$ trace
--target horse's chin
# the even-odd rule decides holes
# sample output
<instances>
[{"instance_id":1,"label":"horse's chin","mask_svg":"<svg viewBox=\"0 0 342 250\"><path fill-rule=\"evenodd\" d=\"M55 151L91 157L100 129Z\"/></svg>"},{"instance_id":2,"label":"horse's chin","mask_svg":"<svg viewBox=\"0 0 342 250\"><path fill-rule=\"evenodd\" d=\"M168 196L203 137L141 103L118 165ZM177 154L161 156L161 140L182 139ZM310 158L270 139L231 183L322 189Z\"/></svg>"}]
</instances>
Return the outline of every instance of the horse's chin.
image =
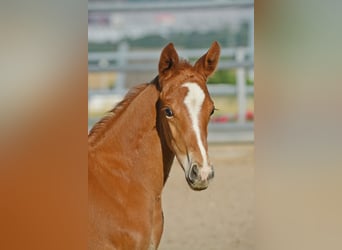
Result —
<instances>
[{"instance_id":1,"label":"horse's chin","mask_svg":"<svg viewBox=\"0 0 342 250\"><path fill-rule=\"evenodd\" d=\"M196 187L189 185L190 186L192 190L197 191L201 191L207 189L208 186L198 187Z\"/></svg>"},{"instance_id":2,"label":"horse's chin","mask_svg":"<svg viewBox=\"0 0 342 250\"><path fill-rule=\"evenodd\" d=\"M186 178L186 180L191 189L195 191L200 191L204 190L208 188L208 183L207 181L203 183L204 182L197 183L199 182L193 183L190 179Z\"/></svg>"}]
</instances>

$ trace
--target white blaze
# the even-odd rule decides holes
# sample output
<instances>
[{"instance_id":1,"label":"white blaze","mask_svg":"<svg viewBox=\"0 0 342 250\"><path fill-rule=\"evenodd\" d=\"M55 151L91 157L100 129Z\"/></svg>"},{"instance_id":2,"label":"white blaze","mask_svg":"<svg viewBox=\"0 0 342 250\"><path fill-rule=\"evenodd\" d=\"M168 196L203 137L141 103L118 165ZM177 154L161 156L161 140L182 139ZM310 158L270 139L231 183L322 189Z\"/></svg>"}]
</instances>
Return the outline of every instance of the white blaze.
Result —
<instances>
[{"instance_id":1,"label":"white blaze","mask_svg":"<svg viewBox=\"0 0 342 250\"><path fill-rule=\"evenodd\" d=\"M201 137L199 125L199 116L205 97L205 95L203 91L199 86L197 83L189 82L188 83L184 83L183 86L188 88L188 92L184 100L184 102L188 110L192 124L195 135L196 135L197 143L201 153L203 161L203 166L201 170L201 175L203 179L207 177L207 176L210 171L208 164L206 151L202 142Z\"/></svg>"}]
</instances>

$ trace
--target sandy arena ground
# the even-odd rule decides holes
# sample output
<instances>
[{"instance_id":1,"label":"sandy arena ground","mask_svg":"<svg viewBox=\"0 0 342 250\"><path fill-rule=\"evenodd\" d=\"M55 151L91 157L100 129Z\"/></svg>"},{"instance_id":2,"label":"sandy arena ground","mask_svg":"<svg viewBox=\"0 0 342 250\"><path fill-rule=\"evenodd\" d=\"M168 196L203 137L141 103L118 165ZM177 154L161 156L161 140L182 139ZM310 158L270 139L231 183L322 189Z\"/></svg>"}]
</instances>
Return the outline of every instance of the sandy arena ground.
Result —
<instances>
[{"instance_id":1,"label":"sandy arena ground","mask_svg":"<svg viewBox=\"0 0 342 250\"><path fill-rule=\"evenodd\" d=\"M208 189L200 192L192 191L186 182L183 171L176 160L173 166L170 175L163 192L163 208L165 220L164 225L164 231L159 249L162 250L208 250L212 249L219 250L223 249L232 250L249 250L254 249L253 231L254 221L253 210L254 186L254 148L253 144L226 144L224 145L209 145L209 154L215 168L215 177Z\"/></svg>"}]
</instances>

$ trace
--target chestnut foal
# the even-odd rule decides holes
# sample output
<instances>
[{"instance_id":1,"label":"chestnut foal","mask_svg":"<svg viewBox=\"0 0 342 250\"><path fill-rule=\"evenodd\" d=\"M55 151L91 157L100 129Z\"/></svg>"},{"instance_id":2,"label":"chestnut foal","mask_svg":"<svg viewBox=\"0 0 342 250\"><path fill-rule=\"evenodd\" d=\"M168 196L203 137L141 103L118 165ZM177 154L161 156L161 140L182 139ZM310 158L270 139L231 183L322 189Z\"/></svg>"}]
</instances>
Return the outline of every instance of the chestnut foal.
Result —
<instances>
[{"instance_id":1,"label":"chestnut foal","mask_svg":"<svg viewBox=\"0 0 342 250\"><path fill-rule=\"evenodd\" d=\"M161 53L159 64L159 74L152 82L140 85L130 90L123 100L105 117L96 124L89 133L88 142L88 249L157 249L160 241L163 229L163 216L161 202L161 194L175 156L185 172L185 178L191 188L195 190L207 189L209 181L214 175L213 167L208 159L207 128L210 117L215 108L206 86L207 77L213 73L219 60L220 48L218 43L214 42L208 51L193 66L185 60L180 60L172 43L168 44Z\"/></svg>"}]
</instances>

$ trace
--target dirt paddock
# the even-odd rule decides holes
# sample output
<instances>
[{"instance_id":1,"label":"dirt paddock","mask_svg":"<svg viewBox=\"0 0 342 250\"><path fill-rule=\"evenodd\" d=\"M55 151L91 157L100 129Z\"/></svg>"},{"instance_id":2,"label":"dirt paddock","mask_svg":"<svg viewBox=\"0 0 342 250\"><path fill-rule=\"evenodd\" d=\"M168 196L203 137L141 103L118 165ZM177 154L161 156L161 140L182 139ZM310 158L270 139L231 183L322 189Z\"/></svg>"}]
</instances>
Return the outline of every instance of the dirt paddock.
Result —
<instances>
[{"instance_id":1,"label":"dirt paddock","mask_svg":"<svg viewBox=\"0 0 342 250\"><path fill-rule=\"evenodd\" d=\"M215 168L215 177L207 190L197 192L191 190L185 180L183 172L177 161L174 163L170 175L163 192L164 230L159 249L164 250L171 250L175 249L190 250L194 249L199 250L203 249L207 250L211 249L250 250L254 248L253 231L254 222L253 211L253 206L254 190L253 186L254 174L254 148L253 144L234 144L216 145L209 145L209 154L212 162Z\"/></svg>"}]
</instances>

